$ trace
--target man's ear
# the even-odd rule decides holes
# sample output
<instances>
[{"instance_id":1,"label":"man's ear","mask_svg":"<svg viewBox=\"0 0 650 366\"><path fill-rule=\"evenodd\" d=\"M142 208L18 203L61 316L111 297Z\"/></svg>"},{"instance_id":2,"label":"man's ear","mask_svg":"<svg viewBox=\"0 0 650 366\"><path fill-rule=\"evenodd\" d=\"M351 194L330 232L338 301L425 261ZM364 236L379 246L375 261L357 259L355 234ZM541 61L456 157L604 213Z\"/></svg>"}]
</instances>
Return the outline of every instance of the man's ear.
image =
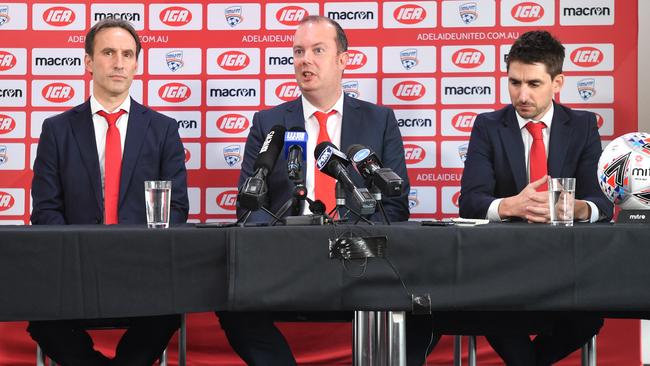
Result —
<instances>
[{"instance_id":1,"label":"man's ear","mask_svg":"<svg viewBox=\"0 0 650 366\"><path fill-rule=\"evenodd\" d=\"M564 75L563 74L559 74L555 76L555 77L552 81L553 93L555 94L559 93L563 86L565 79Z\"/></svg>"},{"instance_id":2,"label":"man's ear","mask_svg":"<svg viewBox=\"0 0 650 366\"><path fill-rule=\"evenodd\" d=\"M91 55L85 54L84 61L86 71L88 71L92 76L92 71L93 59Z\"/></svg>"},{"instance_id":3,"label":"man's ear","mask_svg":"<svg viewBox=\"0 0 650 366\"><path fill-rule=\"evenodd\" d=\"M343 52L338 55L339 67L341 71L345 70L345 69L347 66L349 59L349 54L346 50L345 52Z\"/></svg>"}]
</instances>

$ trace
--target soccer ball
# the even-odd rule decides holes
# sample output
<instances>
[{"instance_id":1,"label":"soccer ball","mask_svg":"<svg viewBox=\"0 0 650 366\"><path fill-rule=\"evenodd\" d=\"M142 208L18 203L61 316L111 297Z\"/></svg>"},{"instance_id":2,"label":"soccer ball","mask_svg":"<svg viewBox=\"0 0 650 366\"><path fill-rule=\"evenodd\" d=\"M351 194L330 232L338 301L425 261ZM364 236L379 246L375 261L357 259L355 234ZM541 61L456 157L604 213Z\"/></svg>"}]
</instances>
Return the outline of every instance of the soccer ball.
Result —
<instances>
[{"instance_id":1,"label":"soccer ball","mask_svg":"<svg viewBox=\"0 0 650 366\"><path fill-rule=\"evenodd\" d=\"M605 147L599 160L597 173L599 184L606 197L622 209L650 209L650 133L634 132L618 137Z\"/></svg>"}]
</instances>

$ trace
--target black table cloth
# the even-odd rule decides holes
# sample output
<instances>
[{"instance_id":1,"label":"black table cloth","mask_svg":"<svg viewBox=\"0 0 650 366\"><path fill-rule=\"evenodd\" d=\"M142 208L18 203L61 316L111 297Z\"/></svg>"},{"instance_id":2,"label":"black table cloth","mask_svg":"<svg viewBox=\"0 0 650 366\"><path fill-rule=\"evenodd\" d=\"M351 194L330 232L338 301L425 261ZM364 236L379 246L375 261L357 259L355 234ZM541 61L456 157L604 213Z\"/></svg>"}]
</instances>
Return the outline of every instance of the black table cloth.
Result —
<instances>
[{"instance_id":1,"label":"black table cloth","mask_svg":"<svg viewBox=\"0 0 650 366\"><path fill-rule=\"evenodd\" d=\"M155 230L139 226L68 226L0 227L0 321L138 316L222 310L327 311L352 310L411 310L410 294L430 294L433 311L564 311L641 312L650 310L650 228L643 225L579 224L571 228L519 223L495 224L473 227L422 227L413 222L399 225L317 227L313 226L200 229L189 226ZM344 262L328 258L328 240L346 234L358 236L387 235L386 257Z\"/></svg>"}]
</instances>

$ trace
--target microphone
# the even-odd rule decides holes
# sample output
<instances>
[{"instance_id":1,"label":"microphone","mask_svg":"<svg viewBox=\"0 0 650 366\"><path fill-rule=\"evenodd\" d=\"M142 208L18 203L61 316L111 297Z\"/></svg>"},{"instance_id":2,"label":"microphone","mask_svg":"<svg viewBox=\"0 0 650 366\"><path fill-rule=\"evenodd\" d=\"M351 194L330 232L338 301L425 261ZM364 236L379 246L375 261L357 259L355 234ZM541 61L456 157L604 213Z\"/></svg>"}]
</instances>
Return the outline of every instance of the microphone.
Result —
<instances>
[{"instance_id":1,"label":"microphone","mask_svg":"<svg viewBox=\"0 0 650 366\"><path fill-rule=\"evenodd\" d=\"M306 152L308 135L303 127L292 127L285 133L284 140L284 145L285 159L287 159L287 171L290 179L295 183L304 183L303 168L304 164L303 163L306 159Z\"/></svg>"},{"instance_id":2,"label":"microphone","mask_svg":"<svg viewBox=\"0 0 650 366\"><path fill-rule=\"evenodd\" d=\"M358 188L353 182L346 168L350 163L346 156L334 145L330 142L324 141L317 145L314 152L316 160L316 165L320 171L338 180L345 190L350 193L359 206L361 215L369 215L375 213L376 201L366 188Z\"/></svg>"},{"instance_id":3,"label":"microphone","mask_svg":"<svg viewBox=\"0 0 650 366\"><path fill-rule=\"evenodd\" d=\"M255 171L253 176L248 177L239 189L238 200L240 207L251 210L257 210L261 208L266 200L267 188L265 180L269 172L271 172L282 149L283 140L286 129L283 125L275 125L267 135L254 164Z\"/></svg>"},{"instance_id":4,"label":"microphone","mask_svg":"<svg viewBox=\"0 0 650 366\"><path fill-rule=\"evenodd\" d=\"M377 188L386 196L391 197L398 196L402 193L403 181L392 169L383 167L380 160L376 154L369 148L359 144L354 144L348 148L347 155L353 163L354 167L365 180L366 178L366 184L370 184L374 183Z\"/></svg>"}]
</instances>

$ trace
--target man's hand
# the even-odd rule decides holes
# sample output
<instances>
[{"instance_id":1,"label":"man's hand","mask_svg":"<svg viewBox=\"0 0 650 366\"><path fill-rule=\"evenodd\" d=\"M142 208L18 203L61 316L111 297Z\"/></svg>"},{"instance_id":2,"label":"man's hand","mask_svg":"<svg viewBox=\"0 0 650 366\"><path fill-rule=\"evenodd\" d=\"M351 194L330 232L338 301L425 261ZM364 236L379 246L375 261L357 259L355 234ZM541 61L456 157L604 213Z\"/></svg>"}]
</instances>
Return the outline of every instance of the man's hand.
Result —
<instances>
[{"instance_id":1,"label":"man's hand","mask_svg":"<svg viewBox=\"0 0 650 366\"><path fill-rule=\"evenodd\" d=\"M498 213L501 218L514 217L518 217L526 220L529 222L539 223L550 222L550 217L548 199L548 192L545 191L539 192L535 189L539 187L547 184L548 176L544 176L538 180L530 183L517 195L505 198L499 203Z\"/></svg>"},{"instance_id":2,"label":"man's hand","mask_svg":"<svg viewBox=\"0 0 650 366\"><path fill-rule=\"evenodd\" d=\"M591 217L591 207L583 200L577 200L576 198L574 205L574 220L579 221L589 221Z\"/></svg>"}]
</instances>

